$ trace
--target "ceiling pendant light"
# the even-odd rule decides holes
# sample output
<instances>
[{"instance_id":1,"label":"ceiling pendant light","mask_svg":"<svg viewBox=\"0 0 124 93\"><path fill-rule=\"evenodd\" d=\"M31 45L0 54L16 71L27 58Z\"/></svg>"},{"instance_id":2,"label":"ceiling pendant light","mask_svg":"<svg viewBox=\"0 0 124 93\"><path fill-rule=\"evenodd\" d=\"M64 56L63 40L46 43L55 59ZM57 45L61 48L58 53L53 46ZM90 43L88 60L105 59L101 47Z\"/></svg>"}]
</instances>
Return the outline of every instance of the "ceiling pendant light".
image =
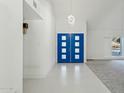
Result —
<instances>
[{"instance_id":1,"label":"ceiling pendant light","mask_svg":"<svg viewBox=\"0 0 124 93\"><path fill-rule=\"evenodd\" d=\"M70 2L71 6L70 4L71 12L70 16L69 14L67 18L68 24L74 25L75 23L75 19L76 21L75 16L72 15L72 6L73 8L72 4L73 4L72 0Z\"/></svg>"},{"instance_id":2,"label":"ceiling pendant light","mask_svg":"<svg viewBox=\"0 0 124 93\"><path fill-rule=\"evenodd\" d=\"M68 18L68 23L72 25L75 24L75 17L73 15L69 15Z\"/></svg>"}]
</instances>

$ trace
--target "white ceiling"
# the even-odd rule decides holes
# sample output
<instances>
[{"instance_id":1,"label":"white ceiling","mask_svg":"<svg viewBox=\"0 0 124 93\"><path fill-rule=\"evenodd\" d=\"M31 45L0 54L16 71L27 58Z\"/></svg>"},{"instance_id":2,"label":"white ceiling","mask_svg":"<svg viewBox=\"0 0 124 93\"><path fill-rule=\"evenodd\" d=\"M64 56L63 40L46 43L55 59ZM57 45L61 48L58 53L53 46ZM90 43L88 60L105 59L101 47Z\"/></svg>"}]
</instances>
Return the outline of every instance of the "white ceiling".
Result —
<instances>
[{"instance_id":1,"label":"white ceiling","mask_svg":"<svg viewBox=\"0 0 124 93\"><path fill-rule=\"evenodd\" d=\"M78 13L86 18L91 18L95 16L102 15L104 12L105 14L110 12L114 10L112 9L114 9L119 6L121 6L122 2L124 3L123 0L72 0L73 4L72 3L73 8L72 6L73 10L73 13ZM70 13L71 12L70 9L71 6L70 5L71 0L50 0L53 4L57 15L61 15L61 13L65 13L66 12Z\"/></svg>"},{"instance_id":2,"label":"white ceiling","mask_svg":"<svg viewBox=\"0 0 124 93\"><path fill-rule=\"evenodd\" d=\"M87 20L88 22L88 23L92 24L92 27L94 23L94 25L98 25L101 21L103 22L106 17L106 21L107 20L109 19L113 24L113 21L118 22L120 22L121 23L123 15L122 16L122 12L124 8L123 5L124 7L124 0L72 0L73 4L72 5L72 14L76 16L81 18L83 20ZM70 14L71 12L71 5L70 7L71 0L48 0L51 1L53 5L55 10L56 18L63 18L61 17L66 16Z\"/></svg>"}]
</instances>

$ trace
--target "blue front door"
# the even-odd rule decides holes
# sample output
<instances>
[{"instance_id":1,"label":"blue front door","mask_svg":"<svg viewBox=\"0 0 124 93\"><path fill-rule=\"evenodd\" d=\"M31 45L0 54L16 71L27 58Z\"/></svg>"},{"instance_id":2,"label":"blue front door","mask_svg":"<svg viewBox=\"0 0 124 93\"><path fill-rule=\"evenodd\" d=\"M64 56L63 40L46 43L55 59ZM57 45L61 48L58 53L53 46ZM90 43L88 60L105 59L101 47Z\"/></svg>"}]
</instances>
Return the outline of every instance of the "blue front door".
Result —
<instances>
[{"instance_id":1,"label":"blue front door","mask_svg":"<svg viewBox=\"0 0 124 93\"><path fill-rule=\"evenodd\" d=\"M71 62L74 63L82 63L84 60L84 34L82 33L80 34L71 34Z\"/></svg>"},{"instance_id":2,"label":"blue front door","mask_svg":"<svg viewBox=\"0 0 124 93\"><path fill-rule=\"evenodd\" d=\"M70 62L70 34L58 34L57 39L58 37L58 42L57 47L58 45L58 62L61 63L66 63Z\"/></svg>"},{"instance_id":3,"label":"blue front door","mask_svg":"<svg viewBox=\"0 0 124 93\"><path fill-rule=\"evenodd\" d=\"M58 58L57 56L58 60L58 63L83 63L84 61L84 34L82 33L70 33L72 34L64 33L59 33L57 36L57 49L58 47L57 51L58 50L57 54L58 52Z\"/></svg>"}]
</instances>

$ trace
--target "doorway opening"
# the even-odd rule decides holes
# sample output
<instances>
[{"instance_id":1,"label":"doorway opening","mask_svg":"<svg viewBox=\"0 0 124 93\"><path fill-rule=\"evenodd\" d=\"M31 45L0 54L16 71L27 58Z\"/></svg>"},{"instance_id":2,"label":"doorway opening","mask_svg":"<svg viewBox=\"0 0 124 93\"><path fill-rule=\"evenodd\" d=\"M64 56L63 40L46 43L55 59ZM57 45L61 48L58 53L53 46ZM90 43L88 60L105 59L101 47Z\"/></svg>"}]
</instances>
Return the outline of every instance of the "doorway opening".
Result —
<instances>
[{"instance_id":1,"label":"doorway opening","mask_svg":"<svg viewBox=\"0 0 124 93\"><path fill-rule=\"evenodd\" d=\"M112 56L118 56L116 57L123 56L124 56L124 36L117 36L113 38L112 41Z\"/></svg>"},{"instance_id":2,"label":"doorway opening","mask_svg":"<svg viewBox=\"0 0 124 93\"><path fill-rule=\"evenodd\" d=\"M117 36L113 38L112 41L112 56L121 56L121 37L119 36Z\"/></svg>"}]
</instances>

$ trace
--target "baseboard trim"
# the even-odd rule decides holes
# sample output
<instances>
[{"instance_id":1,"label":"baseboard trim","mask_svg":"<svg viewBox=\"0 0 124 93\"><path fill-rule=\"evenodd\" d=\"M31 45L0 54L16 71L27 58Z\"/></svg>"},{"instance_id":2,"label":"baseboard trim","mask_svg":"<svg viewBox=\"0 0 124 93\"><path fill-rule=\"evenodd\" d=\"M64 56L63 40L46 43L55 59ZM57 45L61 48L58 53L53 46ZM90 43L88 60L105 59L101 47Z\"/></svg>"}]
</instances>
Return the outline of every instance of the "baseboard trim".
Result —
<instances>
[{"instance_id":1,"label":"baseboard trim","mask_svg":"<svg viewBox=\"0 0 124 93\"><path fill-rule=\"evenodd\" d=\"M124 59L119 59L121 58L117 59L111 58L113 59L87 59L87 61L106 61L119 60L124 60Z\"/></svg>"},{"instance_id":2,"label":"baseboard trim","mask_svg":"<svg viewBox=\"0 0 124 93\"><path fill-rule=\"evenodd\" d=\"M0 93L16 93L16 89L12 88L0 88Z\"/></svg>"},{"instance_id":3,"label":"baseboard trim","mask_svg":"<svg viewBox=\"0 0 124 93\"><path fill-rule=\"evenodd\" d=\"M44 75L38 74L40 75L36 74L38 75L34 74L24 74L24 77L22 78L27 79L39 79L44 78L48 75Z\"/></svg>"},{"instance_id":4,"label":"baseboard trim","mask_svg":"<svg viewBox=\"0 0 124 93\"><path fill-rule=\"evenodd\" d=\"M87 59L87 61L111 61L113 59Z\"/></svg>"},{"instance_id":5,"label":"baseboard trim","mask_svg":"<svg viewBox=\"0 0 124 93\"><path fill-rule=\"evenodd\" d=\"M43 70L45 69L42 69L42 67L36 65L32 65L24 66L24 73L23 78L26 79L37 79L46 78L48 74L51 70L53 68L54 64L52 64L49 69L45 70L47 69Z\"/></svg>"},{"instance_id":6,"label":"baseboard trim","mask_svg":"<svg viewBox=\"0 0 124 93\"><path fill-rule=\"evenodd\" d=\"M27 79L34 79L45 78L47 76L47 72L42 73L44 72L40 72L43 70L39 67L41 66L35 66L29 65L31 66L24 66L24 76L23 74L24 77L22 78Z\"/></svg>"}]
</instances>

